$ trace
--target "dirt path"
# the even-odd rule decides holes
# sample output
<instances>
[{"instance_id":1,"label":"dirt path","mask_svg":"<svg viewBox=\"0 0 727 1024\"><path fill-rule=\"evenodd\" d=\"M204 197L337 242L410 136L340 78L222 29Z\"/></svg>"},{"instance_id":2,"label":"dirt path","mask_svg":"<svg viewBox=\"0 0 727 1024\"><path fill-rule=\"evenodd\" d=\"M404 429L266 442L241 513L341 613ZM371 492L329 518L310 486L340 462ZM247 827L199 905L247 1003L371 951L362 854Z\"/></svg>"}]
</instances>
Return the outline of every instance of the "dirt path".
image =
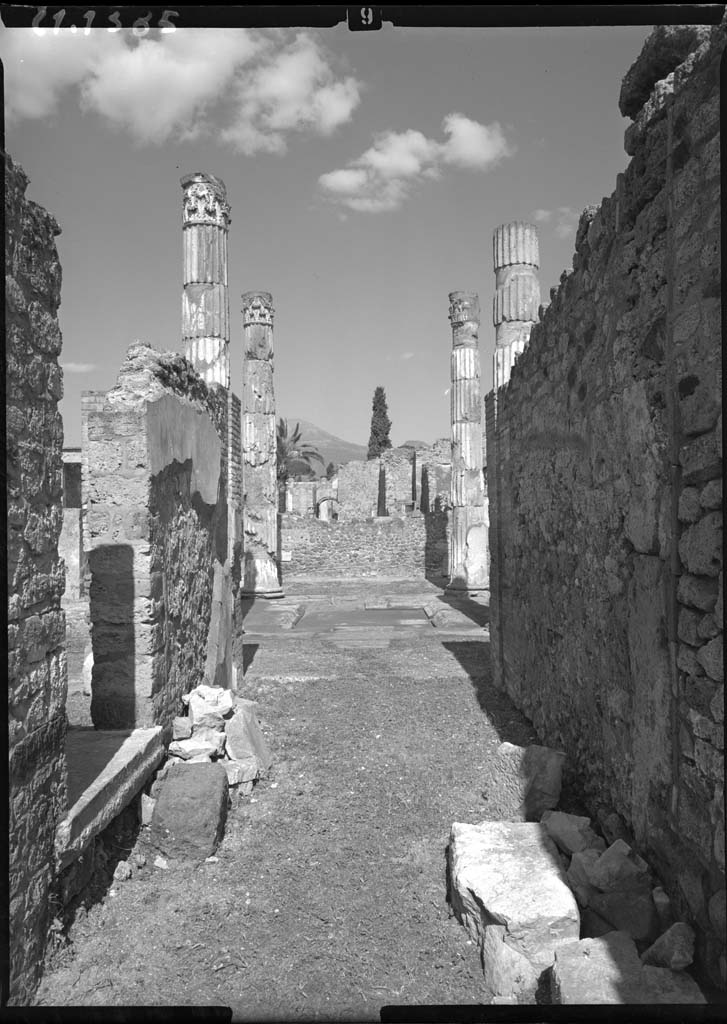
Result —
<instances>
[{"instance_id":1,"label":"dirt path","mask_svg":"<svg viewBox=\"0 0 727 1024\"><path fill-rule=\"evenodd\" d=\"M275 636L246 635L244 695L258 700L261 723L276 760L272 772L231 812L217 861L193 868L171 862L167 872L152 866L154 857L141 831L135 849L146 853L148 863L75 922L71 930L72 947L45 978L37 1000L47 1005L230 1005L236 1020L378 1020L381 1006L480 1003L485 1000L479 955L446 903L445 850L451 822L486 818L487 761L502 740L525 744L535 739L529 725L489 683L489 655L485 634L471 630L458 635L413 626L408 634L397 628L386 633L387 646L366 646L366 631L307 635L298 629Z\"/></svg>"}]
</instances>

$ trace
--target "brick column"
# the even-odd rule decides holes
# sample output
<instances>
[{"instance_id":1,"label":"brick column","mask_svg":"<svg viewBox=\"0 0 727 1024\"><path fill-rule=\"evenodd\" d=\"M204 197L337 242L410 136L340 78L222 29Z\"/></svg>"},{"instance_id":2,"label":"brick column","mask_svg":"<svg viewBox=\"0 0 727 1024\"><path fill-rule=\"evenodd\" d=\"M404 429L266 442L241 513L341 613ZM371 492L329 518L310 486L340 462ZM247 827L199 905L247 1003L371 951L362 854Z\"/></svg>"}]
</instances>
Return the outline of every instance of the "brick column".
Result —
<instances>
[{"instance_id":1,"label":"brick column","mask_svg":"<svg viewBox=\"0 0 727 1024\"><path fill-rule=\"evenodd\" d=\"M496 228L493 238L493 258L496 277L496 289L493 306L493 319L496 330L496 346L493 370L493 384L495 392L508 382L514 362L527 345L533 324L537 321L540 293L537 271L539 267L538 233L533 225L514 221Z\"/></svg>"},{"instance_id":2,"label":"brick column","mask_svg":"<svg viewBox=\"0 0 727 1024\"><path fill-rule=\"evenodd\" d=\"M458 591L478 591L488 589L487 529L485 519L482 450L482 410L478 337L480 308L477 293L454 292L449 295L450 302L449 317L452 328L451 385L452 461L451 489L452 533L450 556L450 582L447 589Z\"/></svg>"},{"instance_id":3,"label":"brick column","mask_svg":"<svg viewBox=\"0 0 727 1024\"><path fill-rule=\"evenodd\" d=\"M272 296L266 292L245 292L242 297L243 330L244 336L242 440L244 497L243 508L244 554L242 596L271 598L283 596L278 574L278 502L276 420L273 378L273 316Z\"/></svg>"},{"instance_id":4,"label":"brick column","mask_svg":"<svg viewBox=\"0 0 727 1024\"><path fill-rule=\"evenodd\" d=\"M182 333L185 355L208 384L220 384L228 389L230 384L229 345L230 338L227 263L227 238L230 218L224 182L212 175L196 172L182 177L183 201L183 261L184 271L182 313Z\"/></svg>"}]
</instances>

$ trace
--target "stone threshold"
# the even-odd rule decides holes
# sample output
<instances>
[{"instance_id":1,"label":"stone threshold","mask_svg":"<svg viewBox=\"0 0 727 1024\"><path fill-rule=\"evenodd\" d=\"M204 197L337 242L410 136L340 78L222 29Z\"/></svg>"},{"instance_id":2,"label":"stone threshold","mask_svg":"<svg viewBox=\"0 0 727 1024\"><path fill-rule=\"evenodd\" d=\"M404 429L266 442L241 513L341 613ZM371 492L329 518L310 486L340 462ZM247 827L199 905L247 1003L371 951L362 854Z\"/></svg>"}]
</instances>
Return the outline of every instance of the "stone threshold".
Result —
<instances>
[{"instance_id":1,"label":"stone threshold","mask_svg":"<svg viewBox=\"0 0 727 1024\"><path fill-rule=\"evenodd\" d=\"M162 739L162 726L142 729L103 731L90 728L68 730L66 738L66 756L68 767L70 809L57 826L55 838L56 867L60 872L79 857L92 841L137 795L164 757L165 749Z\"/></svg>"}]
</instances>

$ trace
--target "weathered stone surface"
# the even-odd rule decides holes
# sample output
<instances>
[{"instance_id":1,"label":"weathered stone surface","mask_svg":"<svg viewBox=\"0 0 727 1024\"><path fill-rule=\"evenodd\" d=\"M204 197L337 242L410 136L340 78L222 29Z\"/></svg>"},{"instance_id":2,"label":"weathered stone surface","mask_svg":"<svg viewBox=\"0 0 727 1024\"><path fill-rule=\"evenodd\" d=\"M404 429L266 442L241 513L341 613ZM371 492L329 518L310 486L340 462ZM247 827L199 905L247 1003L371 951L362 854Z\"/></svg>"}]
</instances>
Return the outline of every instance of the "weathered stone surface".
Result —
<instances>
[{"instance_id":1,"label":"weathered stone surface","mask_svg":"<svg viewBox=\"0 0 727 1024\"><path fill-rule=\"evenodd\" d=\"M682 603L706 611L714 609L717 598L718 590L717 580L698 577L688 574L680 575L677 591L678 598Z\"/></svg>"},{"instance_id":2,"label":"weathered stone surface","mask_svg":"<svg viewBox=\"0 0 727 1024\"><path fill-rule=\"evenodd\" d=\"M664 933L674 922L671 901L667 894L661 886L656 886L652 892L652 898L657 914L659 925L659 931Z\"/></svg>"},{"instance_id":3,"label":"weathered stone surface","mask_svg":"<svg viewBox=\"0 0 727 1024\"><path fill-rule=\"evenodd\" d=\"M192 734L192 720L188 717L181 717L179 716L174 718L172 725L173 729L172 738L176 741L190 738Z\"/></svg>"},{"instance_id":4,"label":"weathered stone surface","mask_svg":"<svg viewBox=\"0 0 727 1024\"><path fill-rule=\"evenodd\" d=\"M723 640L721 635L719 635L700 648L697 653L697 660L711 678L718 682L723 682L724 677L723 670Z\"/></svg>"},{"instance_id":5,"label":"weathered stone surface","mask_svg":"<svg viewBox=\"0 0 727 1024\"><path fill-rule=\"evenodd\" d=\"M200 862L214 853L223 835L227 812L228 781L226 772L222 764L178 764L165 778L154 809L150 833L151 842L163 854L171 858Z\"/></svg>"},{"instance_id":6,"label":"weathered stone surface","mask_svg":"<svg viewBox=\"0 0 727 1024\"><path fill-rule=\"evenodd\" d=\"M226 724L227 746L227 752L232 760L245 761L252 756L256 757L261 773L267 772L273 764L273 758L259 725L255 712L255 702L249 701L237 698L237 706L233 715Z\"/></svg>"},{"instance_id":7,"label":"weathered stone surface","mask_svg":"<svg viewBox=\"0 0 727 1024\"><path fill-rule=\"evenodd\" d=\"M636 940L643 941L655 939L658 929L658 920L648 884L643 883L633 888L617 890L604 893L596 892L590 894L588 905L616 929L626 932Z\"/></svg>"},{"instance_id":8,"label":"weathered stone surface","mask_svg":"<svg viewBox=\"0 0 727 1024\"><path fill-rule=\"evenodd\" d=\"M199 738L194 735L188 739L172 742L169 747L169 754L173 756L181 758L185 761L199 756L210 757L216 754L218 749L217 744L205 738Z\"/></svg>"},{"instance_id":9,"label":"weathered stone surface","mask_svg":"<svg viewBox=\"0 0 727 1024\"><path fill-rule=\"evenodd\" d=\"M233 709L233 695L231 691L220 687L202 684L182 697L183 702L188 705L190 718L193 730L200 726L206 726L214 728L223 728L223 719L229 717Z\"/></svg>"},{"instance_id":10,"label":"weathered stone surface","mask_svg":"<svg viewBox=\"0 0 727 1024\"><path fill-rule=\"evenodd\" d=\"M722 538L722 515L718 512L710 512L695 524L685 530L679 542L679 552L681 559L689 573L711 577L718 576L721 566Z\"/></svg>"},{"instance_id":11,"label":"weathered stone surface","mask_svg":"<svg viewBox=\"0 0 727 1024\"><path fill-rule=\"evenodd\" d=\"M602 837L596 835L590 826L590 818L569 814L559 811L547 811L541 816L541 821L545 826L548 833L560 850L570 855L590 847L601 852L605 850L606 844Z\"/></svg>"},{"instance_id":12,"label":"weathered stone surface","mask_svg":"<svg viewBox=\"0 0 727 1024\"><path fill-rule=\"evenodd\" d=\"M641 52L623 79L619 100L619 109L624 117L634 118L649 98L656 83L666 78L707 36L708 30L706 26L679 25L659 25L645 42Z\"/></svg>"},{"instance_id":13,"label":"weathered stone surface","mask_svg":"<svg viewBox=\"0 0 727 1024\"><path fill-rule=\"evenodd\" d=\"M158 727L135 730L116 739L110 734L115 752L89 786L85 788L57 826L55 838L55 852L58 865L63 868L73 861L88 845L131 801L144 785L164 756L162 729ZM69 733L77 747L72 757L83 757L84 743L98 744L104 742L104 735L92 730L79 730Z\"/></svg>"},{"instance_id":14,"label":"weathered stone surface","mask_svg":"<svg viewBox=\"0 0 727 1024\"><path fill-rule=\"evenodd\" d=\"M645 879L648 883L648 867L644 861L632 851L628 844L618 838L609 848L602 853L589 869L589 882L603 891L628 888L635 885L640 885Z\"/></svg>"},{"instance_id":15,"label":"weathered stone surface","mask_svg":"<svg viewBox=\"0 0 727 1024\"><path fill-rule=\"evenodd\" d=\"M580 938L597 938L607 934L613 931L613 925L600 916L596 911L586 905L580 911L581 926L580 927Z\"/></svg>"},{"instance_id":16,"label":"weathered stone surface","mask_svg":"<svg viewBox=\"0 0 727 1024\"><path fill-rule=\"evenodd\" d=\"M516 996L520 1002L533 1001L540 975L553 961L555 950L561 943L578 936L579 918L576 903L565 881L555 846L540 823L484 822L478 825L455 823L452 827L448 852L450 871L452 904L456 914L481 948L485 983L494 996Z\"/></svg>"},{"instance_id":17,"label":"weathered stone surface","mask_svg":"<svg viewBox=\"0 0 727 1024\"><path fill-rule=\"evenodd\" d=\"M117 881L124 881L130 879L133 874L133 867L131 863L125 860L120 860L117 864L112 877Z\"/></svg>"},{"instance_id":18,"label":"weathered stone surface","mask_svg":"<svg viewBox=\"0 0 727 1024\"><path fill-rule=\"evenodd\" d=\"M151 823L154 807L156 803L156 799L142 792L141 797L141 820L142 826L149 827Z\"/></svg>"},{"instance_id":19,"label":"weathered stone surface","mask_svg":"<svg viewBox=\"0 0 727 1024\"><path fill-rule=\"evenodd\" d=\"M587 848L573 854L567 873L567 880L569 885L574 892L579 904L583 907L588 906L590 896L596 892L595 887L590 880L592 871L594 866L600 858L600 853L594 848Z\"/></svg>"},{"instance_id":20,"label":"weathered stone surface","mask_svg":"<svg viewBox=\"0 0 727 1024\"><path fill-rule=\"evenodd\" d=\"M231 787L240 785L242 783L253 782L259 777L260 771L260 765L256 756L251 754L248 758L237 760L228 760L226 759L221 762L227 773L228 778L228 782Z\"/></svg>"},{"instance_id":21,"label":"weathered stone surface","mask_svg":"<svg viewBox=\"0 0 727 1024\"><path fill-rule=\"evenodd\" d=\"M556 950L554 963L551 973L551 997L554 1004L564 1005L602 1003L628 1004L705 1003L705 999L696 983L688 976L660 968L641 965L633 939L624 932L613 931L601 937L563 944Z\"/></svg>"},{"instance_id":22,"label":"weathered stone surface","mask_svg":"<svg viewBox=\"0 0 727 1024\"><path fill-rule=\"evenodd\" d=\"M495 780L493 791L498 794L497 800L491 799L488 803L488 814L503 820L539 821L545 811L556 807L560 796L562 781L562 769L565 753L537 745L521 747L506 742L500 745L490 768Z\"/></svg>"},{"instance_id":23,"label":"weathered stone surface","mask_svg":"<svg viewBox=\"0 0 727 1024\"><path fill-rule=\"evenodd\" d=\"M683 922L676 922L662 934L656 940L641 956L642 964L668 968L674 971L682 971L693 962L694 956L695 933L689 925Z\"/></svg>"},{"instance_id":24,"label":"weathered stone surface","mask_svg":"<svg viewBox=\"0 0 727 1024\"><path fill-rule=\"evenodd\" d=\"M702 507L708 510L718 509L722 507L723 495L723 483L721 478L710 481L703 487L699 494L699 501Z\"/></svg>"}]
</instances>

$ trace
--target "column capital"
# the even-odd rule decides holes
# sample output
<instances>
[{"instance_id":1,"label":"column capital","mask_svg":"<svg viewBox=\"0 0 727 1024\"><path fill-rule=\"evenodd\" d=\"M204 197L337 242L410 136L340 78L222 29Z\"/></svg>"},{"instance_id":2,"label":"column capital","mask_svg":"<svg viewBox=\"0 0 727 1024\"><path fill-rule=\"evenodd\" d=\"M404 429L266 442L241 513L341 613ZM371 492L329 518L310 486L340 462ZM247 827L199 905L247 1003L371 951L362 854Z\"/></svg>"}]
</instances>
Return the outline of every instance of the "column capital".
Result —
<instances>
[{"instance_id":1,"label":"column capital","mask_svg":"<svg viewBox=\"0 0 727 1024\"><path fill-rule=\"evenodd\" d=\"M250 291L242 294L242 305L243 327L259 324L272 327L274 320L274 310L271 293L260 291Z\"/></svg>"},{"instance_id":2,"label":"column capital","mask_svg":"<svg viewBox=\"0 0 727 1024\"><path fill-rule=\"evenodd\" d=\"M227 201L225 184L222 180L210 174L199 172L194 172L181 177L180 182L183 192L183 227L200 224L215 225L227 230L230 223L230 206Z\"/></svg>"},{"instance_id":3,"label":"column capital","mask_svg":"<svg viewBox=\"0 0 727 1024\"><path fill-rule=\"evenodd\" d=\"M473 323L479 326L480 318L480 309L478 293L459 291L449 292L449 320L453 327L466 323Z\"/></svg>"}]
</instances>

